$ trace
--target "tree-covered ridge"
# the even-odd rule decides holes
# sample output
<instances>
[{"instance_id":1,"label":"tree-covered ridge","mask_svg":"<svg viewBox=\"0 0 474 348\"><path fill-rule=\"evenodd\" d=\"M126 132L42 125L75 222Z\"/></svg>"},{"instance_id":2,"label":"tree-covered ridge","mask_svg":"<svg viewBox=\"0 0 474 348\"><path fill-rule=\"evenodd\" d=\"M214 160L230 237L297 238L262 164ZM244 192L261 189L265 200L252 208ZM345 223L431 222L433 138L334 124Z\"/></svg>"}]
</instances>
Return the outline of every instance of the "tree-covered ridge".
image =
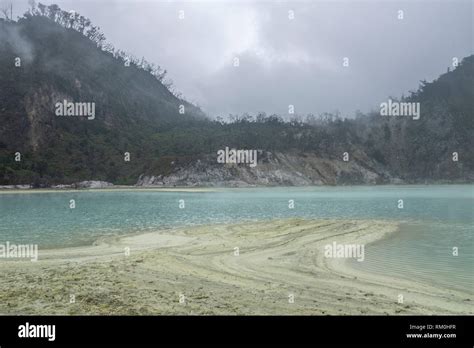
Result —
<instances>
[{"instance_id":1,"label":"tree-covered ridge","mask_svg":"<svg viewBox=\"0 0 474 348\"><path fill-rule=\"evenodd\" d=\"M159 82L164 82L167 71L163 69L158 65L149 62L143 57L140 59L131 54L119 49L116 49L112 43L107 42L104 34L100 31L100 27L92 25L91 20L74 11L63 11L58 5L54 4L48 6L41 3L36 4L33 0L30 10L24 14L24 18L28 18L34 16L41 16L49 19L67 29L72 29L78 32L96 44L98 48L105 52L109 53L115 58L125 65L132 65L147 72L156 78ZM165 82L168 88L171 89L171 82Z\"/></svg>"},{"instance_id":2,"label":"tree-covered ridge","mask_svg":"<svg viewBox=\"0 0 474 348\"><path fill-rule=\"evenodd\" d=\"M17 22L0 20L0 159L0 185L29 184L40 186L89 180L104 180L119 184L134 184L141 174L168 175L182 165L201 159L213 159L218 149L229 147L298 154L303 162L306 153L323 159L339 161L345 151L362 166L383 168L393 176L408 182L441 181L472 181L474 177L473 138L473 77L474 56L466 57L457 68L442 75L431 83L423 81L419 89L401 100L421 102L421 117L418 121L407 118L383 117L377 112L346 119L330 114L295 118L289 122L279 115L233 115L230 122L206 119L199 109L175 96L163 83L162 69L152 70L134 58L127 67L124 53L105 47L105 38L86 18L63 11L54 5L41 7L37 6ZM97 114L95 120L55 117L54 103L64 100L96 102ZM459 162L452 162L452 152L459 153ZM124 161L124 152L131 153L131 162ZM21 67L15 67L14 61L21 57ZM15 161L16 152L21 153L21 161ZM181 105L187 110L184 114L178 113Z\"/></svg>"},{"instance_id":3,"label":"tree-covered ridge","mask_svg":"<svg viewBox=\"0 0 474 348\"><path fill-rule=\"evenodd\" d=\"M0 175L2 183L33 183L37 185L48 185L53 182L71 182L90 177L133 183L143 169L143 164L123 166L123 152L131 152L134 160L140 159L148 149L143 148L143 143L157 131L183 122L191 125L204 117L203 113L193 105L177 97L155 76L131 64L127 67L123 61L100 49L94 41L73 29L64 27L51 19L41 15L27 15L17 21L0 20ZM56 117L54 105L64 100L96 103L96 115L95 121ZM20 162L13 161L15 152L23 154ZM181 106L185 108L185 114L178 113ZM17 59L21 59L21 65L16 67Z\"/></svg>"}]
</instances>

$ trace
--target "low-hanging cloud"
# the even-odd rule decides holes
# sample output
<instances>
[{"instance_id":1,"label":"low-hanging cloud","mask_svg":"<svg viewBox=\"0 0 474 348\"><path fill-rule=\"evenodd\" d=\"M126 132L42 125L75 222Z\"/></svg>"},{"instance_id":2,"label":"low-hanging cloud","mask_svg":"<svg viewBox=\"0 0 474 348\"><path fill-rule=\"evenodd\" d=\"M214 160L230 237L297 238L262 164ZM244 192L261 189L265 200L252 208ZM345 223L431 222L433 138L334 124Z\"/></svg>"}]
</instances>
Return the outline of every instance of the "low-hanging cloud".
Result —
<instances>
[{"instance_id":1,"label":"low-hanging cloud","mask_svg":"<svg viewBox=\"0 0 474 348\"><path fill-rule=\"evenodd\" d=\"M168 75L186 98L197 103L211 116L248 112L287 113L289 104L294 105L297 113L304 114L340 110L344 116L352 116L356 110L368 111L390 96L399 96L417 88L420 80L432 80L451 66L453 57L461 58L472 54L472 3L468 0L456 0L443 2L423 1L338 1L334 2L284 1L247 1L243 2L207 1L182 2L109 0L104 2L57 0L58 5L67 10L72 9L92 19L115 46L157 63L168 70ZM348 58L349 66L343 67L343 58ZM239 58L239 67L234 67L234 58ZM180 11L184 11L184 19L178 19ZM291 10L294 18L289 18Z\"/></svg>"},{"instance_id":2,"label":"low-hanging cloud","mask_svg":"<svg viewBox=\"0 0 474 348\"><path fill-rule=\"evenodd\" d=\"M0 42L7 45L12 48L13 53L25 63L31 63L34 57L33 46L20 32L19 27L5 26L0 32Z\"/></svg>"}]
</instances>

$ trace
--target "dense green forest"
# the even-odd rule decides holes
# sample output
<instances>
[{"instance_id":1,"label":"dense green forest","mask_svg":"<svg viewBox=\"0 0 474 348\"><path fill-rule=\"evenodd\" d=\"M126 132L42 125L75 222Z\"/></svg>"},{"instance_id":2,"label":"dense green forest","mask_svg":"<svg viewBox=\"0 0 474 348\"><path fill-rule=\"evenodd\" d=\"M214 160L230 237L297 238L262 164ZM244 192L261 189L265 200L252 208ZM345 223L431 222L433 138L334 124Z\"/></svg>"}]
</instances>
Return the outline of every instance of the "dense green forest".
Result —
<instances>
[{"instance_id":1,"label":"dense green forest","mask_svg":"<svg viewBox=\"0 0 474 348\"><path fill-rule=\"evenodd\" d=\"M208 119L200 109L180 97L166 81L166 71L160 67L115 49L89 20L77 14L72 16L55 5L40 5L16 21L0 19L0 185L31 184L39 187L62 183L66 184L84 180L102 180L120 184L135 184L140 174L167 175L178 165L212 153L227 146L276 152L310 153L326 159L339 159L343 152L363 154L383 166L391 173L407 182L443 181L469 182L474 179L473 125L474 101L474 56L465 57L456 69L447 72L432 82L422 81L417 91L401 100L421 103L422 114L419 120L403 117L382 117L377 113L359 114L352 118L343 119L332 114L299 116L289 120L276 115L233 115L230 122ZM95 120L55 116L54 104L63 99L96 103ZM453 163L452 152L459 153L459 160ZM130 162L124 161L124 152L130 153ZM21 161L14 160L18 151L21 155Z\"/></svg>"}]
</instances>

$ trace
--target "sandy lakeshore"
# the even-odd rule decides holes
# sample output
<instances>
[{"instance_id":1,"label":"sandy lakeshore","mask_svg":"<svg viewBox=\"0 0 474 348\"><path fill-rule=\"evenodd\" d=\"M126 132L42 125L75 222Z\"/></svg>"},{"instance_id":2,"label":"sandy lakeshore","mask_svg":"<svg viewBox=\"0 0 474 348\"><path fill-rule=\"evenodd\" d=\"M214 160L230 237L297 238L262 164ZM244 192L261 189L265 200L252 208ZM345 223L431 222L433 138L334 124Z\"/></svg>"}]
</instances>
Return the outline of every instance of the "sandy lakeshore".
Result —
<instances>
[{"instance_id":1,"label":"sandy lakeshore","mask_svg":"<svg viewBox=\"0 0 474 348\"><path fill-rule=\"evenodd\" d=\"M325 258L324 246L333 242L364 244L366 249L371 247L371 243L399 229L395 222L368 220L315 220L287 219L229 225L222 224L183 228L99 240L94 246L39 251L39 262L0 260L0 314L97 314L166 315L170 314L223 315L287 315L396 314L474 314L473 295L426 284L356 271L348 266L344 259ZM402 304L396 302L400 293L405 298ZM72 294L76 300L70 304Z\"/></svg>"},{"instance_id":2,"label":"sandy lakeshore","mask_svg":"<svg viewBox=\"0 0 474 348\"><path fill-rule=\"evenodd\" d=\"M142 191L151 192L184 192L188 193L203 192L215 192L216 189L205 187L160 187L138 186L114 185L114 186L103 188L84 188L78 189L68 188L64 189L52 188L32 188L22 189L10 188L8 189L0 188L0 195L5 194L22 194L45 193L56 193L61 192L66 193L89 192L138 192Z\"/></svg>"}]
</instances>

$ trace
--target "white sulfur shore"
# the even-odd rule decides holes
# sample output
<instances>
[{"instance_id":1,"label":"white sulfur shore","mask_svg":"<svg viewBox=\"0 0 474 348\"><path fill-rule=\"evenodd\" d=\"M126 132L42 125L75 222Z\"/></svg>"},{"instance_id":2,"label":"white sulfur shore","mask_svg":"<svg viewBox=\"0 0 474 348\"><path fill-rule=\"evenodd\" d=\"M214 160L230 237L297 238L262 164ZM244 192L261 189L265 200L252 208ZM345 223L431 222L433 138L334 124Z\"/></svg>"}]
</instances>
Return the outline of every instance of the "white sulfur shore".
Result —
<instances>
[{"instance_id":1,"label":"white sulfur shore","mask_svg":"<svg viewBox=\"0 0 474 348\"><path fill-rule=\"evenodd\" d=\"M324 246L333 243L364 244L366 250L371 247L371 243L398 229L396 222L373 220L315 220L287 219L229 225L223 224L184 228L100 240L94 246L51 250L40 250L38 262L0 260L0 314L102 314L163 315L185 314L208 315L302 315L395 314L474 314L472 294L439 288L432 285L356 271L348 265L345 259L324 257ZM403 304L397 303L400 293L404 299Z\"/></svg>"}]
</instances>

